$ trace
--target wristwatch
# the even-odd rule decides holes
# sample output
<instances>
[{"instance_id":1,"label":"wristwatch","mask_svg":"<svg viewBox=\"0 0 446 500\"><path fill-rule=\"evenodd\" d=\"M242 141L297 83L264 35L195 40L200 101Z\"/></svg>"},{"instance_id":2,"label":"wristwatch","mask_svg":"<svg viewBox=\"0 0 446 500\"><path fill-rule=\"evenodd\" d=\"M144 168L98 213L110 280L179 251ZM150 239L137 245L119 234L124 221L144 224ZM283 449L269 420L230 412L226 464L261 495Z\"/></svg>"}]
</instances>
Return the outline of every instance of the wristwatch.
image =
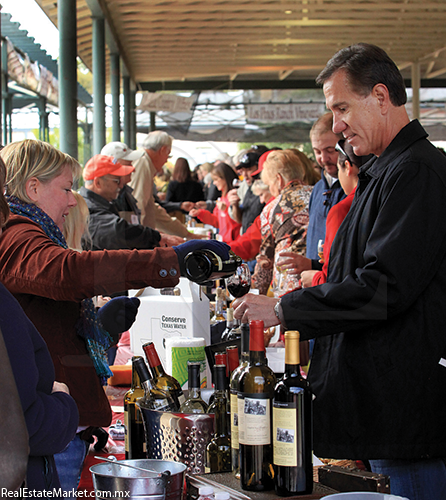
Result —
<instances>
[{"instance_id":1,"label":"wristwatch","mask_svg":"<svg viewBox=\"0 0 446 500\"><path fill-rule=\"evenodd\" d=\"M282 313L281 300L280 298L276 304L275 303L274 310L275 314L277 317L280 323L282 322Z\"/></svg>"}]
</instances>

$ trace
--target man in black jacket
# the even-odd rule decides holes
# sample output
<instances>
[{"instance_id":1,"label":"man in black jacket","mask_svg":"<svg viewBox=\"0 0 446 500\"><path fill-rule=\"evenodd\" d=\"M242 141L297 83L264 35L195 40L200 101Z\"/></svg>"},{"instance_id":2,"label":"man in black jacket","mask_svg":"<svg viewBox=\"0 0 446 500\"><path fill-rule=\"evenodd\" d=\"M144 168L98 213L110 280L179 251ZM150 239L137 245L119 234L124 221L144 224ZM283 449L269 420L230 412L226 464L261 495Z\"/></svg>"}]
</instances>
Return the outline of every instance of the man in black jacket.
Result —
<instances>
[{"instance_id":1,"label":"man in black jacket","mask_svg":"<svg viewBox=\"0 0 446 500\"><path fill-rule=\"evenodd\" d=\"M117 209L112 203L117 197L124 184L123 180L134 171L134 167L120 164L110 156L102 155L96 155L87 162L84 168L83 175L85 186L79 191L86 201L90 212L89 230L92 242L92 250L115 249L151 249L158 246L169 246L183 242L183 239L175 236L161 234L157 231L139 224L131 224L121 217Z\"/></svg>"},{"instance_id":2,"label":"man in black jacket","mask_svg":"<svg viewBox=\"0 0 446 500\"><path fill-rule=\"evenodd\" d=\"M281 322L287 329L299 330L303 339L316 338L309 376L314 394L314 451L318 456L369 460L373 471L390 475L392 493L416 500L440 500L446 498L446 349L444 292L446 284L446 226L442 216L446 211L446 159L427 139L427 134L417 120L410 122L405 108L406 94L403 79L396 66L382 49L368 44L357 44L342 50L333 56L316 81L323 85L327 107L334 113L333 133L342 133L357 155L375 154L377 158L370 160L361 169L354 201L336 236L331 249L327 283L285 295L281 301L265 297L247 296L234 302L235 316L245 322L251 319L263 318L267 327Z\"/></svg>"}]
</instances>

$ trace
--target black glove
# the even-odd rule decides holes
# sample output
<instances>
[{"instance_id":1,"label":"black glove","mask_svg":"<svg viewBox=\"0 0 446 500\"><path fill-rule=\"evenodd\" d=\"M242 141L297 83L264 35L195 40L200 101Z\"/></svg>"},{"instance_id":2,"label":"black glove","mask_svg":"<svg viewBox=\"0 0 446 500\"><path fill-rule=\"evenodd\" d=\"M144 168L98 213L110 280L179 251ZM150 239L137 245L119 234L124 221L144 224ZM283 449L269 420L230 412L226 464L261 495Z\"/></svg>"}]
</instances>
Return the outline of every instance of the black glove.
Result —
<instances>
[{"instance_id":1,"label":"black glove","mask_svg":"<svg viewBox=\"0 0 446 500\"><path fill-rule=\"evenodd\" d=\"M186 276L185 272L184 261L185 256L191 252L198 250L202 250L206 249L210 250L216 254L224 261L229 260L229 254L230 246L224 242L220 242L216 240L204 240L194 239L186 242L178 246L172 247L176 253L178 257L179 264L181 276Z\"/></svg>"},{"instance_id":2,"label":"black glove","mask_svg":"<svg viewBox=\"0 0 446 500\"><path fill-rule=\"evenodd\" d=\"M141 301L135 297L130 298L122 296L114 298L109 301L98 310L98 316L105 330L112 336L113 340L117 343L119 339L119 335L130 328L136 319L137 311Z\"/></svg>"}]
</instances>

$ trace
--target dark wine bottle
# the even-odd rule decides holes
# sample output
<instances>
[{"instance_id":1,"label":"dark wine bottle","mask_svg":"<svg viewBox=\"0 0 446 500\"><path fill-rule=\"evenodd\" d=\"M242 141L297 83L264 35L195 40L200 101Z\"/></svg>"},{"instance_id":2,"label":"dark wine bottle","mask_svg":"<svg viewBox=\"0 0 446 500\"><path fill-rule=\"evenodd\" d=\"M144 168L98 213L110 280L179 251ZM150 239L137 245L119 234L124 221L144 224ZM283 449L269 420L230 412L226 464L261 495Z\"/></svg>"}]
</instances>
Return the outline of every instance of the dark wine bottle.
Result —
<instances>
[{"instance_id":1,"label":"dark wine bottle","mask_svg":"<svg viewBox=\"0 0 446 500\"><path fill-rule=\"evenodd\" d=\"M239 439L240 459L240 474L241 488L245 490L258 491L266 491L274 488L274 480L273 457L271 429L272 403L276 381L276 377L266 363L263 331L264 327L263 321L250 321L250 355L248 368L243 374L240 380L240 389L238 396Z\"/></svg>"},{"instance_id":2,"label":"dark wine bottle","mask_svg":"<svg viewBox=\"0 0 446 500\"><path fill-rule=\"evenodd\" d=\"M233 309L232 307L228 307L226 311L226 328L222 334L221 337L221 342L223 342L229 340L229 335L234 326L234 322Z\"/></svg>"},{"instance_id":3,"label":"dark wine bottle","mask_svg":"<svg viewBox=\"0 0 446 500\"><path fill-rule=\"evenodd\" d=\"M210 473L225 472L231 471L231 447L229 431L229 425L227 409L226 388L226 367L222 365L214 365L215 390L215 396L213 404L214 408L214 433L206 449L206 464L205 471Z\"/></svg>"},{"instance_id":4,"label":"dark wine bottle","mask_svg":"<svg viewBox=\"0 0 446 500\"><path fill-rule=\"evenodd\" d=\"M138 357L134 356L132 359L132 381L130 390L125 393L124 400L124 414L125 436L125 459L143 459L147 458L146 453L146 445L142 415L137 405L137 401L144 397L144 391L141 385L139 376L136 370L135 361Z\"/></svg>"},{"instance_id":5,"label":"dark wine bottle","mask_svg":"<svg viewBox=\"0 0 446 500\"><path fill-rule=\"evenodd\" d=\"M208 406L206 402L201 398L200 379L200 374L201 362L188 362L188 397L185 402L181 405L180 410L181 413L197 414L207 412Z\"/></svg>"},{"instance_id":6,"label":"dark wine bottle","mask_svg":"<svg viewBox=\"0 0 446 500\"><path fill-rule=\"evenodd\" d=\"M138 357L135 361L135 367L140 378L141 384L144 390L144 397L138 400L138 406L152 410L163 411L178 411L178 408L173 398L169 393L157 388L152 385L149 372L147 366L142 357Z\"/></svg>"},{"instance_id":7,"label":"dark wine bottle","mask_svg":"<svg viewBox=\"0 0 446 500\"><path fill-rule=\"evenodd\" d=\"M239 461L239 442L238 419L238 393L240 389L240 380L243 373L248 367L249 359L249 324L241 324L241 362L237 368L232 373L230 380L230 400L231 422L231 451L232 467L235 477L240 478Z\"/></svg>"},{"instance_id":8,"label":"dark wine bottle","mask_svg":"<svg viewBox=\"0 0 446 500\"><path fill-rule=\"evenodd\" d=\"M178 408L184 403L185 397L180 384L174 377L166 373L163 367L153 342L148 342L143 345L143 349L147 359L152 375L153 385L160 390L170 393L174 400Z\"/></svg>"},{"instance_id":9,"label":"dark wine bottle","mask_svg":"<svg viewBox=\"0 0 446 500\"><path fill-rule=\"evenodd\" d=\"M189 253L184 260L186 275L188 279L197 283L201 284L231 276L242 262L241 258L231 251L229 251L229 258L224 261L216 254L210 250L206 249L200 249Z\"/></svg>"},{"instance_id":10,"label":"dark wine bottle","mask_svg":"<svg viewBox=\"0 0 446 500\"><path fill-rule=\"evenodd\" d=\"M299 347L299 331L286 331L285 336L285 374L275 387L273 405L273 458L275 473L275 492L281 496L293 496L299 494L310 494L313 488L312 413L312 395L308 381L302 377L300 370Z\"/></svg>"}]
</instances>

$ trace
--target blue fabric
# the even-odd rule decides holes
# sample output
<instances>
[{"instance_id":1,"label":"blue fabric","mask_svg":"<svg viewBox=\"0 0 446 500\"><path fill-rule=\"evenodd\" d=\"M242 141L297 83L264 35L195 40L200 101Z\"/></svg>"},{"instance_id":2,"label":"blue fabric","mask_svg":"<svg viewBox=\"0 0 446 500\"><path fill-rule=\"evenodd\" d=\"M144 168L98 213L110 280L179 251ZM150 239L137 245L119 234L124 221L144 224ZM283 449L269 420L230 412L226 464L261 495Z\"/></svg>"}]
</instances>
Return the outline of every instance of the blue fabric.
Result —
<instances>
[{"instance_id":1,"label":"blue fabric","mask_svg":"<svg viewBox=\"0 0 446 500\"><path fill-rule=\"evenodd\" d=\"M84 338L88 351L102 384L106 385L107 379L113 375L108 365L106 355L106 349L113 344L112 340L108 332L104 330L97 317L94 305L92 299L84 299L81 303L81 317L76 327L78 335ZM34 204L28 204L13 196L7 196L8 205L12 213L26 217L39 225L50 239L56 244L64 248L68 248L64 237L60 229L46 213Z\"/></svg>"},{"instance_id":2,"label":"blue fabric","mask_svg":"<svg viewBox=\"0 0 446 500\"><path fill-rule=\"evenodd\" d=\"M184 258L191 252L198 250L203 250L207 249L213 252L219 256L223 261L228 260L229 254L230 246L225 243L214 240L201 240L198 239L194 240L190 240L181 245L172 247L177 254L180 268L181 276L185 276Z\"/></svg>"},{"instance_id":3,"label":"blue fabric","mask_svg":"<svg viewBox=\"0 0 446 500\"><path fill-rule=\"evenodd\" d=\"M51 357L45 342L13 296L0 283L0 324L18 391L28 431L30 451L27 472L27 487L31 490L43 491L59 486L59 481L54 463L53 454L60 452L72 439L78 425L78 413L76 404L72 397L63 392L52 392L55 374Z\"/></svg>"},{"instance_id":4,"label":"blue fabric","mask_svg":"<svg viewBox=\"0 0 446 500\"><path fill-rule=\"evenodd\" d=\"M444 460L440 459L433 459L431 460L370 460L370 464L373 472L390 476L390 485L392 494L401 496L411 500L446 500L446 468Z\"/></svg>"},{"instance_id":5,"label":"blue fabric","mask_svg":"<svg viewBox=\"0 0 446 500\"><path fill-rule=\"evenodd\" d=\"M337 179L330 189L326 179L323 174L321 180L316 183L312 192L309 203L309 214L310 218L309 223L306 240L306 257L315 260L319 260L317 249L319 239L325 240L326 220L328 213L332 206L336 204L344 198L345 194Z\"/></svg>"},{"instance_id":6,"label":"blue fabric","mask_svg":"<svg viewBox=\"0 0 446 500\"><path fill-rule=\"evenodd\" d=\"M54 457L62 490L68 492L73 490L76 491L79 483L84 461L90 444L80 438L79 434L76 434L74 438L64 450L56 455Z\"/></svg>"}]
</instances>

